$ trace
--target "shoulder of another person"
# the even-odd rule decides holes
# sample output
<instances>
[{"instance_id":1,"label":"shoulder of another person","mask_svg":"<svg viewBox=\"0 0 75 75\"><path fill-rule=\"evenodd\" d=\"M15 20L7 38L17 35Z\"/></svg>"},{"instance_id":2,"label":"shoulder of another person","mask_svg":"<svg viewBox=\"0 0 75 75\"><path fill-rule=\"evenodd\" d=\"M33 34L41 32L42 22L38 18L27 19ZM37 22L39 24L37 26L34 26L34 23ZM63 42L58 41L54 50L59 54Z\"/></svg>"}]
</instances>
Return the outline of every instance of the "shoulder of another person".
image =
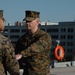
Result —
<instances>
[{"instance_id":1,"label":"shoulder of another person","mask_svg":"<svg viewBox=\"0 0 75 75\"><path fill-rule=\"evenodd\" d=\"M0 39L2 43L3 44L4 44L8 41L10 40L6 37L2 35L1 34Z\"/></svg>"}]
</instances>

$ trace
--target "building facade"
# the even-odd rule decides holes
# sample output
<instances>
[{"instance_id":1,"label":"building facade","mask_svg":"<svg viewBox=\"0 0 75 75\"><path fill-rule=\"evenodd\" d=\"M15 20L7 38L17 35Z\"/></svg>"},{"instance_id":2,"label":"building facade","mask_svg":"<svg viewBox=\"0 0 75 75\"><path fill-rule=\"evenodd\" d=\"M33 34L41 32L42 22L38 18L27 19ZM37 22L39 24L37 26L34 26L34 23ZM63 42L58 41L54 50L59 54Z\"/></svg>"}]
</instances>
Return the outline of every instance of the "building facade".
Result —
<instances>
[{"instance_id":1,"label":"building facade","mask_svg":"<svg viewBox=\"0 0 75 75\"><path fill-rule=\"evenodd\" d=\"M65 51L65 56L63 61L67 61L71 60L69 61L74 60L75 46L75 34L74 36L75 30L75 21L71 21L73 22L61 22L57 23L45 22L40 22L39 25L40 29L41 29L49 33L52 37L52 41L51 56L50 57L54 60L55 60L54 53L55 47L56 47L58 42L60 42L59 45L63 46L63 47ZM22 24L18 25L17 24L13 26L7 25L9 26L5 26L5 31L4 29L3 35L4 35L12 40L13 43L16 44L16 42L26 31L25 23L22 23L25 25L20 25Z\"/></svg>"}]
</instances>

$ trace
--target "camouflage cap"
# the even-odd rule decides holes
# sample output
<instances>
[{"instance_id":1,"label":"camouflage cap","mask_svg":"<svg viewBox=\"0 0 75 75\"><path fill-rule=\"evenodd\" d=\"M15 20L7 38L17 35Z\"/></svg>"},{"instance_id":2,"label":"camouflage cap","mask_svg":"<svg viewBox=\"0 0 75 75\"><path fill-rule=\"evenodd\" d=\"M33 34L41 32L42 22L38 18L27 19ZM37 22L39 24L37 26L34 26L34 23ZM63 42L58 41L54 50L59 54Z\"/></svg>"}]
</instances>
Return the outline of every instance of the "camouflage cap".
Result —
<instances>
[{"instance_id":1,"label":"camouflage cap","mask_svg":"<svg viewBox=\"0 0 75 75\"><path fill-rule=\"evenodd\" d=\"M40 12L27 10L25 12L26 15L24 16L26 16L23 20L23 21L28 20L26 21L31 21L37 18L39 18L39 16Z\"/></svg>"},{"instance_id":2,"label":"camouflage cap","mask_svg":"<svg viewBox=\"0 0 75 75\"><path fill-rule=\"evenodd\" d=\"M3 10L0 10L0 17L4 22L5 20L3 16Z\"/></svg>"}]
</instances>

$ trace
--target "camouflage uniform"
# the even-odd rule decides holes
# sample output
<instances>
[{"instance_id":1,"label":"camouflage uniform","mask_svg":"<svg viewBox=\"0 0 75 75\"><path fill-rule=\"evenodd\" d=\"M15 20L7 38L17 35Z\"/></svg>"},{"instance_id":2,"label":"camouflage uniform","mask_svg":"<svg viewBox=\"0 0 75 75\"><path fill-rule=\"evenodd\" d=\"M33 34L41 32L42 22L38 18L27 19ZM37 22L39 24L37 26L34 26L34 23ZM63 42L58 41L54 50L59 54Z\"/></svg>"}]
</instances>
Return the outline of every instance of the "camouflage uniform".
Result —
<instances>
[{"instance_id":1,"label":"camouflage uniform","mask_svg":"<svg viewBox=\"0 0 75 75\"><path fill-rule=\"evenodd\" d=\"M49 71L50 73L50 55L51 41L51 36L47 33L39 29L33 34L29 33L28 32L23 35L18 41L16 46L16 50L18 54L19 53L22 54L26 61L25 63L27 67L28 69L29 67L28 72L29 70L29 75L50 75ZM18 50L20 51L17 51Z\"/></svg>"},{"instance_id":2,"label":"camouflage uniform","mask_svg":"<svg viewBox=\"0 0 75 75\"><path fill-rule=\"evenodd\" d=\"M9 39L5 37L0 33L0 75L6 75L5 72L4 66L6 69L10 74L11 75L19 75L19 66L17 60L15 58L14 53L14 49L12 45L10 40Z\"/></svg>"}]
</instances>

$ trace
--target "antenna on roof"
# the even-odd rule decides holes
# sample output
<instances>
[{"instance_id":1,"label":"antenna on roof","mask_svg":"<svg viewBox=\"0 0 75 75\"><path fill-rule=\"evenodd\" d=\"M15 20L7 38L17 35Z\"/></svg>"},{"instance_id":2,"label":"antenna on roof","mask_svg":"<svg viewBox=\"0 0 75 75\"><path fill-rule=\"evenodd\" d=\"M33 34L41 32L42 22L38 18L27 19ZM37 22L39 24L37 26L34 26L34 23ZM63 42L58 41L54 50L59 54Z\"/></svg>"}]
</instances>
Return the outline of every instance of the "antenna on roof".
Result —
<instances>
[{"instance_id":1,"label":"antenna on roof","mask_svg":"<svg viewBox=\"0 0 75 75\"><path fill-rule=\"evenodd\" d=\"M8 23L8 26L11 26L10 20Z\"/></svg>"}]
</instances>

